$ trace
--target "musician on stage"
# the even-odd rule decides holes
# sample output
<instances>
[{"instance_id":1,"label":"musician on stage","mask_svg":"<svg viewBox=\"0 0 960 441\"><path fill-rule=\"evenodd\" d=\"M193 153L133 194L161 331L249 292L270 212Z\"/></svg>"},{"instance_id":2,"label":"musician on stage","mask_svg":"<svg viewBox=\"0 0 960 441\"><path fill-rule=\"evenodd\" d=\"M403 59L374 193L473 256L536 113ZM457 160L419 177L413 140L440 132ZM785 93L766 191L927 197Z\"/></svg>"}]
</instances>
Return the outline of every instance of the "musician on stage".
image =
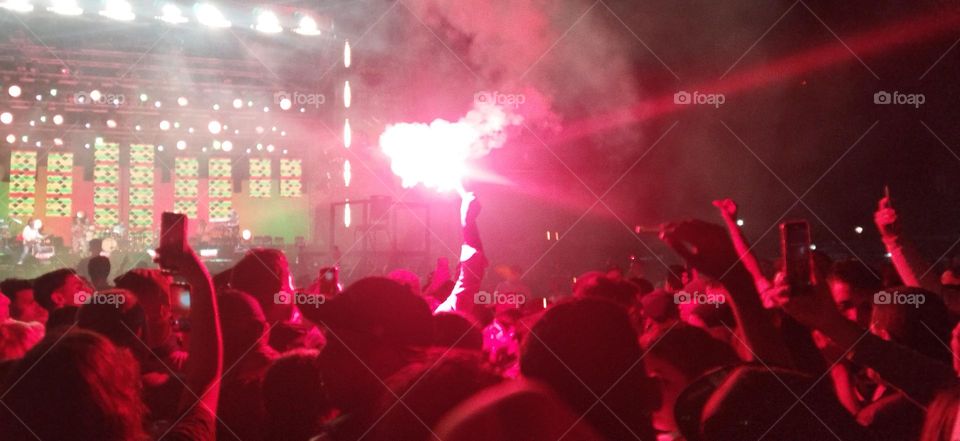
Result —
<instances>
[{"instance_id":1,"label":"musician on stage","mask_svg":"<svg viewBox=\"0 0 960 441\"><path fill-rule=\"evenodd\" d=\"M31 219L24 228L21 235L23 246L23 250L17 264L22 265L27 256L36 254L41 243L44 237L41 233L42 223L41 219Z\"/></svg>"},{"instance_id":2,"label":"musician on stage","mask_svg":"<svg viewBox=\"0 0 960 441\"><path fill-rule=\"evenodd\" d=\"M88 220L83 211L77 211L73 218L71 228L71 237L72 235L71 247L73 253L82 255L86 252L89 240L93 239L93 232Z\"/></svg>"}]
</instances>

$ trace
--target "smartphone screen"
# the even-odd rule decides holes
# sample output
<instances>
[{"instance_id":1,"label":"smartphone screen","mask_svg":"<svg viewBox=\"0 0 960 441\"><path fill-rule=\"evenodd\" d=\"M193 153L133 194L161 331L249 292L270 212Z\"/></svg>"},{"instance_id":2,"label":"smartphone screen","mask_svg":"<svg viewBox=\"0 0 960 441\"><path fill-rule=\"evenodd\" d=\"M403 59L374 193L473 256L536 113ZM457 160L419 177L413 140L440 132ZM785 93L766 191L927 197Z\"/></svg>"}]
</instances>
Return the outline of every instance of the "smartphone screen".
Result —
<instances>
[{"instance_id":1,"label":"smartphone screen","mask_svg":"<svg viewBox=\"0 0 960 441\"><path fill-rule=\"evenodd\" d=\"M790 221L780 224L782 254L784 261L784 269L787 283L793 293L798 293L808 290L813 285L813 265L809 224L805 221Z\"/></svg>"},{"instance_id":2,"label":"smartphone screen","mask_svg":"<svg viewBox=\"0 0 960 441\"><path fill-rule=\"evenodd\" d=\"M168 262L164 262L164 255L174 255L182 253L186 249L187 229L187 219L185 215L176 213L164 212L161 218L161 233L159 249L161 260L159 263L162 268L167 269L173 269Z\"/></svg>"}]
</instances>

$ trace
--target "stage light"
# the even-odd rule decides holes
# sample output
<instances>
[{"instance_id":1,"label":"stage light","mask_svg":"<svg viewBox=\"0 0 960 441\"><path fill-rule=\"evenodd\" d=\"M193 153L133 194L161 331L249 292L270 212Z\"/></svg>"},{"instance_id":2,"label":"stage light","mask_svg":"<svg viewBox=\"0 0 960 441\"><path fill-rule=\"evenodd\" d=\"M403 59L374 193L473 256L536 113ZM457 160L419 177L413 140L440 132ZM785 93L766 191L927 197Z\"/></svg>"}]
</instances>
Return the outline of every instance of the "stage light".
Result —
<instances>
[{"instance_id":1,"label":"stage light","mask_svg":"<svg viewBox=\"0 0 960 441\"><path fill-rule=\"evenodd\" d=\"M42 143L41 141L37 141L36 140L35 145L37 148L41 148L42 147Z\"/></svg>"},{"instance_id":2,"label":"stage light","mask_svg":"<svg viewBox=\"0 0 960 441\"><path fill-rule=\"evenodd\" d=\"M815 251L817 248L816 244L810 244L809 247L810 250Z\"/></svg>"},{"instance_id":3,"label":"stage light","mask_svg":"<svg viewBox=\"0 0 960 441\"><path fill-rule=\"evenodd\" d=\"M84 124L85 128L90 129L91 127L91 122L90 124L89 122Z\"/></svg>"},{"instance_id":4,"label":"stage light","mask_svg":"<svg viewBox=\"0 0 960 441\"><path fill-rule=\"evenodd\" d=\"M184 97L179 97L177 100L178 105L182 107L187 106L189 103L188 99Z\"/></svg>"},{"instance_id":5,"label":"stage light","mask_svg":"<svg viewBox=\"0 0 960 441\"><path fill-rule=\"evenodd\" d=\"M30 142L29 141L29 136L27 135L23 135L21 138L21 142L24 143Z\"/></svg>"},{"instance_id":6,"label":"stage light","mask_svg":"<svg viewBox=\"0 0 960 441\"><path fill-rule=\"evenodd\" d=\"M744 223L743 219L738 219L737 218L736 223L739 226L743 226L744 224Z\"/></svg>"},{"instance_id":7,"label":"stage light","mask_svg":"<svg viewBox=\"0 0 960 441\"><path fill-rule=\"evenodd\" d=\"M14 85L9 86L8 91L8 93L11 97L16 98L20 97L22 90L19 86L14 84Z\"/></svg>"},{"instance_id":8,"label":"stage light","mask_svg":"<svg viewBox=\"0 0 960 441\"><path fill-rule=\"evenodd\" d=\"M58 94L58 90L54 88L49 90L51 91L49 92L51 96L56 97Z\"/></svg>"},{"instance_id":9,"label":"stage light","mask_svg":"<svg viewBox=\"0 0 960 441\"><path fill-rule=\"evenodd\" d=\"M163 150L164 152L164 146L162 145L158 145L157 148L157 150L162 152Z\"/></svg>"},{"instance_id":10,"label":"stage light","mask_svg":"<svg viewBox=\"0 0 960 441\"><path fill-rule=\"evenodd\" d=\"M343 131L343 139L344 147L349 149L351 145L352 141L352 131L350 126L349 119L345 119Z\"/></svg>"},{"instance_id":11,"label":"stage light","mask_svg":"<svg viewBox=\"0 0 960 441\"><path fill-rule=\"evenodd\" d=\"M12 134L10 134L6 137L6 141L11 144L15 143L16 141L16 136Z\"/></svg>"},{"instance_id":12,"label":"stage light","mask_svg":"<svg viewBox=\"0 0 960 441\"><path fill-rule=\"evenodd\" d=\"M301 108L299 109L300 113L305 113L306 109L305 111L305 108Z\"/></svg>"},{"instance_id":13,"label":"stage light","mask_svg":"<svg viewBox=\"0 0 960 441\"><path fill-rule=\"evenodd\" d=\"M82 15L83 9L73 0L52 0L52 6L48 8L48 11L61 15L72 16Z\"/></svg>"},{"instance_id":14,"label":"stage light","mask_svg":"<svg viewBox=\"0 0 960 441\"><path fill-rule=\"evenodd\" d=\"M248 148L246 151L246 152L248 155L251 154L252 150L253 149Z\"/></svg>"},{"instance_id":15,"label":"stage light","mask_svg":"<svg viewBox=\"0 0 960 441\"><path fill-rule=\"evenodd\" d=\"M160 122L159 127L162 131L166 131L170 129L171 125L169 121L165 120L164 120Z\"/></svg>"},{"instance_id":16,"label":"stage light","mask_svg":"<svg viewBox=\"0 0 960 441\"><path fill-rule=\"evenodd\" d=\"M36 126L36 122L35 120L31 120L30 119L29 124L31 127L35 127Z\"/></svg>"},{"instance_id":17,"label":"stage light","mask_svg":"<svg viewBox=\"0 0 960 441\"><path fill-rule=\"evenodd\" d=\"M351 165L349 160L345 160L343 167L343 178L345 187L349 187L352 177L352 170Z\"/></svg>"},{"instance_id":18,"label":"stage light","mask_svg":"<svg viewBox=\"0 0 960 441\"><path fill-rule=\"evenodd\" d=\"M287 133L286 131L281 131L280 135L282 136L280 137L284 137L288 134Z\"/></svg>"},{"instance_id":19,"label":"stage light","mask_svg":"<svg viewBox=\"0 0 960 441\"><path fill-rule=\"evenodd\" d=\"M206 153L207 152L207 148L206 147L202 147L201 150L202 153Z\"/></svg>"},{"instance_id":20,"label":"stage light","mask_svg":"<svg viewBox=\"0 0 960 441\"><path fill-rule=\"evenodd\" d=\"M181 151L186 149L187 148L187 144L186 141L182 140L178 140L180 141L177 141L176 148Z\"/></svg>"},{"instance_id":21,"label":"stage light","mask_svg":"<svg viewBox=\"0 0 960 441\"><path fill-rule=\"evenodd\" d=\"M237 98L233 100L232 104L235 109L241 109L243 106L243 102L241 99Z\"/></svg>"},{"instance_id":22,"label":"stage light","mask_svg":"<svg viewBox=\"0 0 960 441\"><path fill-rule=\"evenodd\" d=\"M160 20L170 24L180 24L185 23L189 21L182 13L179 7L171 3L167 3L162 7L161 11L162 15L156 18Z\"/></svg>"},{"instance_id":23,"label":"stage light","mask_svg":"<svg viewBox=\"0 0 960 441\"><path fill-rule=\"evenodd\" d=\"M142 130L142 126L138 124L139 125L135 125L135 131L140 131Z\"/></svg>"},{"instance_id":24,"label":"stage light","mask_svg":"<svg viewBox=\"0 0 960 441\"><path fill-rule=\"evenodd\" d=\"M231 141L227 140L221 144L222 149L224 152L228 152L232 151L233 147L233 145Z\"/></svg>"},{"instance_id":25,"label":"stage light","mask_svg":"<svg viewBox=\"0 0 960 441\"><path fill-rule=\"evenodd\" d=\"M209 27L218 28L228 28L232 26L232 23L226 19L220 11L213 5L205 3L195 5L195 13L199 22Z\"/></svg>"},{"instance_id":26,"label":"stage light","mask_svg":"<svg viewBox=\"0 0 960 441\"><path fill-rule=\"evenodd\" d=\"M288 154L288 150L287 149L283 149L282 152L283 155L287 155Z\"/></svg>"},{"instance_id":27,"label":"stage light","mask_svg":"<svg viewBox=\"0 0 960 441\"><path fill-rule=\"evenodd\" d=\"M35 97L36 100L38 101L42 101L43 97L41 94L37 94Z\"/></svg>"},{"instance_id":28,"label":"stage light","mask_svg":"<svg viewBox=\"0 0 960 441\"><path fill-rule=\"evenodd\" d=\"M345 68L350 68L352 61L352 52L351 47L349 41L345 41L344 45L343 58Z\"/></svg>"},{"instance_id":29,"label":"stage light","mask_svg":"<svg viewBox=\"0 0 960 441\"><path fill-rule=\"evenodd\" d=\"M175 121L173 124L173 127L177 129L179 129L181 127L180 123Z\"/></svg>"},{"instance_id":30,"label":"stage light","mask_svg":"<svg viewBox=\"0 0 960 441\"><path fill-rule=\"evenodd\" d=\"M272 153L275 149L274 145L270 144L266 147L267 152L271 152Z\"/></svg>"},{"instance_id":31,"label":"stage light","mask_svg":"<svg viewBox=\"0 0 960 441\"><path fill-rule=\"evenodd\" d=\"M63 146L63 140L60 138L54 138L54 145L59 146Z\"/></svg>"},{"instance_id":32,"label":"stage light","mask_svg":"<svg viewBox=\"0 0 960 441\"><path fill-rule=\"evenodd\" d=\"M27 0L8 0L0 3L0 8L16 12L25 13L31 12L34 10L34 6Z\"/></svg>"},{"instance_id":33,"label":"stage light","mask_svg":"<svg viewBox=\"0 0 960 441\"><path fill-rule=\"evenodd\" d=\"M238 134L240 133L239 129L235 129L237 130L234 130L234 134L240 135Z\"/></svg>"},{"instance_id":34,"label":"stage light","mask_svg":"<svg viewBox=\"0 0 960 441\"><path fill-rule=\"evenodd\" d=\"M315 36L320 34L321 32L318 28L316 21L311 17L307 15L303 15L299 20L298 27L294 29L295 33L306 36Z\"/></svg>"},{"instance_id":35,"label":"stage light","mask_svg":"<svg viewBox=\"0 0 960 441\"><path fill-rule=\"evenodd\" d=\"M262 143L258 143L256 146L256 147L258 151L262 151L263 149L263 145Z\"/></svg>"},{"instance_id":36,"label":"stage light","mask_svg":"<svg viewBox=\"0 0 960 441\"><path fill-rule=\"evenodd\" d=\"M160 108L162 107L162 102L158 100L159 101L155 101L154 106L159 109Z\"/></svg>"},{"instance_id":37,"label":"stage light","mask_svg":"<svg viewBox=\"0 0 960 441\"><path fill-rule=\"evenodd\" d=\"M272 34L282 32L282 28L279 19L274 12L267 10L262 10L257 16L257 23L254 27L257 31Z\"/></svg>"},{"instance_id":38,"label":"stage light","mask_svg":"<svg viewBox=\"0 0 960 441\"><path fill-rule=\"evenodd\" d=\"M266 107L266 105L263 109L264 112L267 113L270 111L269 107Z\"/></svg>"},{"instance_id":39,"label":"stage light","mask_svg":"<svg viewBox=\"0 0 960 441\"><path fill-rule=\"evenodd\" d=\"M53 118L53 122L55 125L59 125L63 124L64 120L64 118L62 115L58 114L55 114Z\"/></svg>"},{"instance_id":40,"label":"stage light","mask_svg":"<svg viewBox=\"0 0 960 441\"><path fill-rule=\"evenodd\" d=\"M7 125L12 123L13 119L13 115L9 112L3 112L0 116L0 123L6 124Z\"/></svg>"},{"instance_id":41,"label":"stage light","mask_svg":"<svg viewBox=\"0 0 960 441\"><path fill-rule=\"evenodd\" d=\"M289 110L292 106L292 102L288 97L287 99L286 97L281 99L279 105L282 110Z\"/></svg>"},{"instance_id":42,"label":"stage light","mask_svg":"<svg viewBox=\"0 0 960 441\"><path fill-rule=\"evenodd\" d=\"M248 107L253 107L254 103L252 100L250 101L248 101L247 104Z\"/></svg>"},{"instance_id":43,"label":"stage light","mask_svg":"<svg viewBox=\"0 0 960 441\"><path fill-rule=\"evenodd\" d=\"M208 125L208 129L210 133L215 135L220 133L222 128L221 123L215 120L212 120Z\"/></svg>"},{"instance_id":44,"label":"stage light","mask_svg":"<svg viewBox=\"0 0 960 441\"><path fill-rule=\"evenodd\" d=\"M275 126L274 125L271 129L272 132L276 132L277 131L277 127Z\"/></svg>"},{"instance_id":45,"label":"stage light","mask_svg":"<svg viewBox=\"0 0 960 441\"><path fill-rule=\"evenodd\" d=\"M351 89L349 81L345 81L344 85L343 96L344 107L348 109L350 108L352 95L351 93Z\"/></svg>"},{"instance_id":46,"label":"stage light","mask_svg":"<svg viewBox=\"0 0 960 441\"><path fill-rule=\"evenodd\" d=\"M214 111L216 111L220 110L220 105L218 104L214 104L212 107Z\"/></svg>"},{"instance_id":47,"label":"stage light","mask_svg":"<svg viewBox=\"0 0 960 441\"><path fill-rule=\"evenodd\" d=\"M142 92L139 96L139 98L141 102L145 102L148 101L149 98L147 94L143 93Z\"/></svg>"},{"instance_id":48,"label":"stage light","mask_svg":"<svg viewBox=\"0 0 960 441\"><path fill-rule=\"evenodd\" d=\"M200 257L215 258L218 256L218 249L216 248L201 248L200 250L199 248L199 253Z\"/></svg>"},{"instance_id":49,"label":"stage light","mask_svg":"<svg viewBox=\"0 0 960 441\"><path fill-rule=\"evenodd\" d=\"M349 201L349 199L346 199L344 207L344 227L349 228L351 224L351 209Z\"/></svg>"},{"instance_id":50,"label":"stage light","mask_svg":"<svg viewBox=\"0 0 960 441\"><path fill-rule=\"evenodd\" d=\"M856 226L854 229L855 233L858 234L862 234L864 229L860 226Z\"/></svg>"},{"instance_id":51,"label":"stage light","mask_svg":"<svg viewBox=\"0 0 960 441\"><path fill-rule=\"evenodd\" d=\"M102 97L102 93L98 90L94 89L96 90L92 90L89 94L89 98L93 101L96 102L100 101Z\"/></svg>"},{"instance_id":52,"label":"stage light","mask_svg":"<svg viewBox=\"0 0 960 441\"><path fill-rule=\"evenodd\" d=\"M251 240L252 236L252 234L251 230L247 229L243 229L241 233L241 236L242 240L247 241Z\"/></svg>"},{"instance_id":53,"label":"stage light","mask_svg":"<svg viewBox=\"0 0 960 441\"><path fill-rule=\"evenodd\" d=\"M110 129L118 127L116 121L112 119L108 119L106 122L106 124Z\"/></svg>"},{"instance_id":54,"label":"stage light","mask_svg":"<svg viewBox=\"0 0 960 441\"><path fill-rule=\"evenodd\" d=\"M193 134L195 132L194 128L191 127L187 129L188 133Z\"/></svg>"},{"instance_id":55,"label":"stage light","mask_svg":"<svg viewBox=\"0 0 960 441\"><path fill-rule=\"evenodd\" d=\"M87 142L84 146L85 149L90 149L91 147L92 146L88 143Z\"/></svg>"},{"instance_id":56,"label":"stage light","mask_svg":"<svg viewBox=\"0 0 960 441\"><path fill-rule=\"evenodd\" d=\"M129 2L125 0L106 0L104 10L100 10L100 15L114 20L123 21L133 21L136 17Z\"/></svg>"},{"instance_id":57,"label":"stage light","mask_svg":"<svg viewBox=\"0 0 960 441\"><path fill-rule=\"evenodd\" d=\"M264 132L264 128L261 126L257 126L255 129L256 133L259 134L263 134Z\"/></svg>"}]
</instances>

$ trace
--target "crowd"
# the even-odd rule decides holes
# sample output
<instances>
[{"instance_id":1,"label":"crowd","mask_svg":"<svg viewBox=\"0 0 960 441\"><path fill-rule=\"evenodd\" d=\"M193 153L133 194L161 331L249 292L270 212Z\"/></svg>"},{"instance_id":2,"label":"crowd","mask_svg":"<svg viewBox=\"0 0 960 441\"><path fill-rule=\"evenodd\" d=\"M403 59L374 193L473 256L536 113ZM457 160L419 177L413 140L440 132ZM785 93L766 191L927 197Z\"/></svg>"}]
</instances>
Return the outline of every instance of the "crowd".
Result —
<instances>
[{"instance_id":1,"label":"crowd","mask_svg":"<svg viewBox=\"0 0 960 441\"><path fill-rule=\"evenodd\" d=\"M426 279L404 269L340 286L335 267L325 268L309 286L295 287L284 253L270 249L252 249L229 270L212 276L192 250L160 255L175 272L137 268L109 281L109 259L84 261L89 281L72 269L60 269L31 280L8 279L0 283L0 436L5 440L392 440L413 441L840 440L955 441L960 439L960 358L960 268L934 269L912 245L888 199L881 200L874 217L893 267L886 272L855 260L834 261L816 252L810 289L790 289L784 278L784 267L758 260L737 224L737 206L730 200L714 202L725 225L692 220L663 225L660 238L685 261L661 281L613 268L577 276L568 296L548 302L490 302L488 298L533 298L516 268L498 268L505 279L492 294L481 291L489 265L476 221L481 207L468 193L461 209L463 240L459 265L452 272L444 259Z\"/></svg>"}]
</instances>

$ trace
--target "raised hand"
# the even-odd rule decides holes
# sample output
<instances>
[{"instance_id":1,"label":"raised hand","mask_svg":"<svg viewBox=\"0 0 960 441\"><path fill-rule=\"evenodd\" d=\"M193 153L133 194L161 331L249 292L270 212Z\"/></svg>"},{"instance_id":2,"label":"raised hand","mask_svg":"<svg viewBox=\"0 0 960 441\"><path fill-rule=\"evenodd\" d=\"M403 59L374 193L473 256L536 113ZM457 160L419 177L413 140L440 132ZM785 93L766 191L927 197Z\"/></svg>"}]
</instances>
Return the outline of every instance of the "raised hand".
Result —
<instances>
[{"instance_id":1,"label":"raised hand","mask_svg":"<svg viewBox=\"0 0 960 441\"><path fill-rule=\"evenodd\" d=\"M729 271L739 264L737 255L725 228L718 225L699 220L685 221L665 224L661 229L660 238L698 270L709 276L719 279L726 275Z\"/></svg>"},{"instance_id":2,"label":"raised hand","mask_svg":"<svg viewBox=\"0 0 960 441\"><path fill-rule=\"evenodd\" d=\"M711 203L720 211L721 216L725 219L737 219L738 209L737 204L733 200L729 198L715 200Z\"/></svg>"},{"instance_id":3,"label":"raised hand","mask_svg":"<svg viewBox=\"0 0 960 441\"><path fill-rule=\"evenodd\" d=\"M901 231L901 227L897 215L896 211L892 206L890 198L886 196L879 200L878 210L874 213L874 220L877 227L883 237L888 238L898 237Z\"/></svg>"}]
</instances>

